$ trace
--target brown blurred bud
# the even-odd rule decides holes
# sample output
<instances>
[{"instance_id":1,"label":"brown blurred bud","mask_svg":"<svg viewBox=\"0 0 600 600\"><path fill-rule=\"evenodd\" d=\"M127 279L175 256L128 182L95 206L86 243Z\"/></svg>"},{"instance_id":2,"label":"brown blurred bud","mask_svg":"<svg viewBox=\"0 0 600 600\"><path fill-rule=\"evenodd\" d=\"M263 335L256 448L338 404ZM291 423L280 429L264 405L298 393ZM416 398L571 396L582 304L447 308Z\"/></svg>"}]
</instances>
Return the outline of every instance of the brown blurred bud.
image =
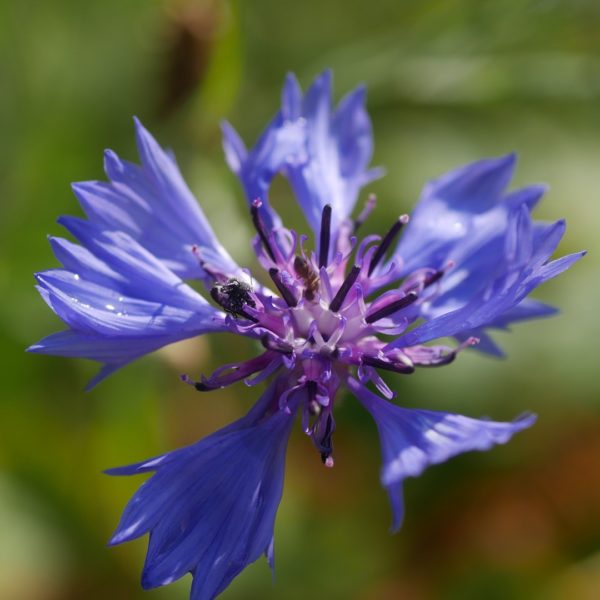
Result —
<instances>
[{"instance_id":1,"label":"brown blurred bud","mask_svg":"<svg viewBox=\"0 0 600 600\"><path fill-rule=\"evenodd\" d=\"M166 10L167 19L163 50L164 60L162 90L159 108L160 117L168 117L184 104L202 83L217 39L227 6L223 0L186 0L182 2L170 1Z\"/></svg>"}]
</instances>

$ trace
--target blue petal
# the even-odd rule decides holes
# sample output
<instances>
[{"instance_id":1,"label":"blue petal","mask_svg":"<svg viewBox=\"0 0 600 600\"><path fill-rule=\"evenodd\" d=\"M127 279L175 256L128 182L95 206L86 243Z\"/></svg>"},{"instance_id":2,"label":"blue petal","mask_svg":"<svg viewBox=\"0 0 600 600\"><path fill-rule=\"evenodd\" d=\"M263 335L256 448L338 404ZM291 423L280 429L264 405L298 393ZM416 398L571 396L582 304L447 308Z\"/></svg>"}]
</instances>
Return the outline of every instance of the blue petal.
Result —
<instances>
[{"instance_id":1,"label":"blue petal","mask_svg":"<svg viewBox=\"0 0 600 600\"><path fill-rule=\"evenodd\" d=\"M272 542L275 517L282 493L286 447L294 416L283 411L271 412L283 382L276 379L247 416L193 445L131 467L112 471L116 474L156 471L154 475L142 485L127 506L111 542L115 544L131 540L149 532L150 539L142 581L144 587L149 588L167 584L190 572L195 575L190 598L208 600L219 594L241 570L264 554L272 556Z\"/></svg>"},{"instance_id":2,"label":"blue petal","mask_svg":"<svg viewBox=\"0 0 600 600\"><path fill-rule=\"evenodd\" d=\"M411 219L391 259L401 260L404 273L423 267L441 268L449 258L458 262L466 249L474 248L497 236L506 224L506 208L515 203L525 203L534 204L529 194L524 193L522 198L515 197L504 208L501 204L502 195L513 174L516 158L514 153L500 158L482 160L457 169L427 184L424 189L420 200L412 214ZM467 248L460 248L465 243ZM534 195L538 192L536 187Z\"/></svg>"},{"instance_id":3,"label":"blue petal","mask_svg":"<svg viewBox=\"0 0 600 600\"><path fill-rule=\"evenodd\" d=\"M224 126L224 146L229 165L240 178L250 202L259 196L265 202L271 181L278 172L282 172L288 179L311 227L315 233L319 232L322 210L327 203L333 205L332 234L334 238L341 223L350 216L362 187L382 174L380 170L367 170L373 151L371 122L364 106L366 90L362 86L346 96L335 111L332 107L331 90L331 71L324 71L313 83L304 96L294 76L287 75L282 94L282 107L252 149L247 153L238 136L228 124ZM279 220L268 205L266 220L269 227L280 225Z\"/></svg>"},{"instance_id":4,"label":"blue petal","mask_svg":"<svg viewBox=\"0 0 600 600\"><path fill-rule=\"evenodd\" d=\"M506 238L511 214L529 214L545 190L544 186L529 186L508 194L492 210L472 216L469 226L463 229L463 234L450 243L442 244L436 257L429 257L433 262L426 266L433 268L443 268L450 261L456 265L443 277L436 296L428 308L427 318L453 310L465 304L484 288L505 266L505 261L498 260L505 252L508 242ZM533 225L537 237L540 225ZM424 249L426 254L434 245ZM441 218L446 219L447 215L442 214ZM527 238L527 244L533 243Z\"/></svg>"},{"instance_id":5,"label":"blue petal","mask_svg":"<svg viewBox=\"0 0 600 600\"><path fill-rule=\"evenodd\" d=\"M380 398L362 386L351 377L348 382L350 388L373 417L378 429L382 448L383 464L381 475L382 485L388 490L394 511L393 530L397 531L402 521L402 482L408 477L418 477L428 466L443 462L454 456L464 452L476 450L487 450L497 444L507 443L515 433L532 426L536 419L535 415L530 414L524 415L511 422L497 422L489 420L480 420L450 413L402 408Z\"/></svg>"},{"instance_id":6,"label":"blue petal","mask_svg":"<svg viewBox=\"0 0 600 600\"><path fill-rule=\"evenodd\" d=\"M531 298L527 298L520 303L502 314L487 326L500 329L508 329L510 324L522 321L540 318L544 318L556 315L559 311L556 308Z\"/></svg>"},{"instance_id":7,"label":"blue petal","mask_svg":"<svg viewBox=\"0 0 600 600\"><path fill-rule=\"evenodd\" d=\"M58 238L50 238L56 255L66 268L50 270L36 275L39 291L48 305L68 326L69 330L49 336L29 348L30 352L92 359L104 364L102 371L89 385L92 386L128 362L168 344L204 333L225 330L224 316L126 233L102 231L88 222L76 219L68 219L64 222L87 247L80 246Z\"/></svg>"},{"instance_id":8,"label":"blue petal","mask_svg":"<svg viewBox=\"0 0 600 600\"><path fill-rule=\"evenodd\" d=\"M509 206L509 208L515 208L524 205L527 207L530 213L535 208L543 196L548 190L548 186L541 184L533 184L509 193L504 197L503 202Z\"/></svg>"},{"instance_id":9,"label":"blue petal","mask_svg":"<svg viewBox=\"0 0 600 600\"><path fill-rule=\"evenodd\" d=\"M237 175L241 173L244 164L247 158L247 150L243 142L233 127L228 122L223 122L221 126L223 137L223 147L226 161L231 171Z\"/></svg>"},{"instance_id":10,"label":"blue petal","mask_svg":"<svg viewBox=\"0 0 600 600\"><path fill-rule=\"evenodd\" d=\"M216 316L218 312L208 304L198 305L199 311L178 307L175 302L168 304L120 294L118 290L102 286L82 279L69 271L57 269L47 271L36 275L37 283L49 293L49 297L57 315L73 329L95 334L111 336L152 335L173 332L175 323L183 325L190 323L191 327L196 327L199 317L203 322L206 317Z\"/></svg>"},{"instance_id":11,"label":"blue petal","mask_svg":"<svg viewBox=\"0 0 600 600\"><path fill-rule=\"evenodd\" d=\"M557 314L558 310L556 308L530 298L525 298L522 302L501 314L497 317L486 324L486 328L491 329L501 329L508 330L511 324L523 321L552 316ZM479 339L479 343L472 347L474 350L497 357L504 357L504 352L491 337L485 329L478 328L458 333L455 337L460 343L464 342L469 338L475 337Z\"/></svg>"},{"instance_id":12,"label":"blue petal","mask_svg":"<svg viewBox=\"0 0 600 600\"><path fill-rule=\"evenodd\" d=\"M72 217L62 217L59 221L83 244L80 249L65 240L51 238L51 243L61 261L66 259L66 267L78 274L81 278L107 286L147 300L184 307L191 310L206 306L207 302L162 262L126 233L118 231L103 231L89 222Z\"/></svg>"},{"instance_id":13,"label":"blue petal","mask_svg":"<svg viewBox=\"0 0 600 600\"><path fill-rule=\"evenodd\" d=\"M504 240L504 253L497 256L496 264L491 277L480 280L480 288L472 296L470 300L457 308L450 302L433 310L429 320L391 343L391 347L403 347L422 343L440 337L461 335L483 327L492 327L502 323L505 313L514 309L539 285L567 269L586 253L582 252L573 254L551 262L547 262L564 232L564 221L559 221L553 224L533 226L528 210L524 205L510 212L508 226L505 231Z\"/></svg>"},{"instance_id":14,"label":"blue petal","mask_svg":"<svg viewBox=\"0 0 600 600\"><path fill-rule=\"evenodd\" d=\"M282 115L285 120L294 121L301 118L302 104L302 91L298 82L294 74L288 73L286 77L282 91L282 96L281 100L282 106Z\"/></svg>"},{"instance_id":15,"label":"blue petal","mask_svg":"<svg viewBox=\"0 0 600 600\"><path fill-rule=\"evenodd\" d=\"M230 124L226 122L222 123L223 141L223 146L228 165L240 180L249 204L259 198L263 204L262 217L268 230L275 230L281 228L281 220L269 203L268 193L272 180L282 169L289 156L297 156L301 149L303 134L301 124L284 120L280 110L272 120L251 150L247 151L238 135Z\"/></svg>"},{"instance_id":16,"label":"blue petal","mask_svg":"<svg viewBox=\"0 0 600 600\"><path fill-rule=\"evenodd\" d=\"M476 351L499 358L504 358L506 355L504 351L488 333L485 329L476 329L458 333L453 337L460 343L468 343L468 340L474 337L478 339L479 341L476 345L471 347Z\"/></svg>"},{"instance_id":17,"label":"blue petal","mask_svg":"<svg viewBox=\"0 0 600 600\"><path fill-rule=\"evenodd\" d=\"M371 121L365 109L365 88L361 86L343 98L336 110L332 111L331 88L331 72L327 71L316 79L305 95L302 104L302 114L305 124L305 155L288 161L286 172L310 226L315 233L319 232L322 210L327 203L332 205L332 229L334 236L342 222L351 215L362 187L381 175L380 171L368 171L368 165L372 157L373 147Z\"/></svg>"},{"instance_id":18,"label":"blue petal","mask_svg":"<svg viewBox=\"0 0 600 600\"><path fill-rule=\"evenodd\" d=\"M239 268L219 243L192 193L187 186L172 156L163 150L136 118L136 136L141 166L122 160L111 150L105 153L105 169L110 182L89 181L74 184L73 189L90 221L104 229L124 231L162 261L179 276L185 278L202 278L206 276L191 248L197 246L203 259L225 273L237 274Z\"/></svg>"}]
</instances>

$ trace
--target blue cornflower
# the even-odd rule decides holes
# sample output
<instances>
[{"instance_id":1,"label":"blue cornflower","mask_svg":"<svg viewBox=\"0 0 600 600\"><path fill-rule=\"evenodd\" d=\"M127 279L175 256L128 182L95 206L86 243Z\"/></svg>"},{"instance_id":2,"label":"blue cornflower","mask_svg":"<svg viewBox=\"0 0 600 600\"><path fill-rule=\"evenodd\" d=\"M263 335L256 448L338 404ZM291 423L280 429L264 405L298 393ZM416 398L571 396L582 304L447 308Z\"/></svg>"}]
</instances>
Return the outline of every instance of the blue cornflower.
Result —
<instances>
[{"instance_id":1,"label":"blue cornflower","mask_svg":"<svg viewBox=\"0 0 600 600\"><path fill-rule=\"evenodd\" d=\"M506 193L515 165L515 155L480 161L455 170L427 184L411 217L401 214L382 237L370 235L358 242L357 232L376 203L370 196L357 216L352 216L361 189L382 173L369 167L372 151L371 123L364 107L365 89L354 90L332 110L330 73L326 72L303 94L292 75L284 83L281 108L252 149L248 150L230 125L223 126L226 160L243 185L256 235L252 247L269 277L269 287L238 266L218 241L169 153L163 150L137 120L136 131L141 166L126 162L109 150L104 157L108 182L82 182L72 186L87 218L61 217L60 222L80 243L50 237L51 246L63 267L37 274L41 296L68 327L29 348L33 352L93 359L104 365L92 385L133 360L169 343L210 332L231 332L260 341L265 351L245 362L227 365L198 381L182 378L202 393L243 380L250 386L270 378L269 386L246 416L193 445L143 462L108 471L120 475L154 472L129 502L111 542L116 544L151 533L141 584L147 588L164 585L192 572L192 600L215 598L239 572L264 553L273 566L273 527L282 491L286 448L295 415L300 414L302 426L326 466L333 467L334 404L339 389L345 384L377 422L384 457L381 480L391 499L394 531L403 518L402 485L405 478L419 475L426 467L468 450L486 450L534 423L533 414L508 422L478 420L455 414L402 408L388 401L394 396L380 372L410 374L418 368L449 364L463 348L474 345L483 352L501 354L487 331L518 321L553 314L555 309L526 297L535 287L570 267L583 253L550 260L566 224L534 222L530 213L544 192L543 186L530 186ZM279 172L288 179L312 231L312 240L284 227L267 199L271 181ZM203 297L184 281L200 279L208 291ZM425 344L443 336L457 339L453 347Z\"/></svg>"}]
</instances>

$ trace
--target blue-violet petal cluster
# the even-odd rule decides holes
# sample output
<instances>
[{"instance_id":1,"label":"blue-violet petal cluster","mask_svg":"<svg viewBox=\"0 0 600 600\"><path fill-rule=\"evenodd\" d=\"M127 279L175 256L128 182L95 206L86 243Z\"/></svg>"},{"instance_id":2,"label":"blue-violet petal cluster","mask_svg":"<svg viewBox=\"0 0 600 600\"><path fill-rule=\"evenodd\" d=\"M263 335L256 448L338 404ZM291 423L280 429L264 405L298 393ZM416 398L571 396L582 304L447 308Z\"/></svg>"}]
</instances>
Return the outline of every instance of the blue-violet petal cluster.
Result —
<instances>
[{"instance_id":1,"label":"blue-violet petal cluster","mask_svg":"<svg viewBox=\"0 0 600 600\"><path fill-rule=\"evenodd\" d=\"M534 222L531 213L545 191L539 184L507 192L515 166L515 155L482 160L457 169L428 183L411 216L399 215L381 235L360 236L360 229L377 202L371 195L355 210L361 189L383 173L370 165L373 148L371 122L365 108L365 90L361 86L333 106L330 73L325 71L304 94L292 74L285 81L280 108L254 146L248 149L230 124L223 123L225 157L245 191L250 219L256 232L252 245L265 277L237 265L218 240L180 172L172 154L162 149L137 119L135 125L140 165L125 161L109 150L105 155L106 182L88 181L72 186L87 218L61 217L60 222L77 242L51 237L52 249L63 267L36 274L39 293L68 327L30 347L31 352L92 359L103 365L90 387L126 364L165 345L210 332L230 332L258 341L263 351L246 361L227 365L197 380L181 377L201 393L242 381L251 386L267 380L267 388L246 416L192 445L134 465L109 470L114 475L153 473L128 503L111 543L116 544L150 533L142 583L147 588L165 585L190 572L193 576L191 600L210 600L223 591L237 574L264 554L273 567L273 528L282 493L287 443L296 415L326 467L334 466L334 408L340 387L346 386L372 416L379 430L383 459L381 481L392 503L394 531L403 519L403 481L461 452L488 449L534 423L534 415L524 415L511 422L480 420L450 413L402 408L391 401L395 395L383 374L412 374L417 368L447 365L467 346L496 356L503 353L488 332L515 322L551 315L556 309L527 297L538 285L568 269L583 253L551 258L565 230L564 222ZM312 233L308 237L285 227L269 201L269 188L276 174L287 178ZM205 286L202 295L185 281L198 280ZM452 346L434 342L441 338L455 338Z\"/></svg>"}]
</instances>

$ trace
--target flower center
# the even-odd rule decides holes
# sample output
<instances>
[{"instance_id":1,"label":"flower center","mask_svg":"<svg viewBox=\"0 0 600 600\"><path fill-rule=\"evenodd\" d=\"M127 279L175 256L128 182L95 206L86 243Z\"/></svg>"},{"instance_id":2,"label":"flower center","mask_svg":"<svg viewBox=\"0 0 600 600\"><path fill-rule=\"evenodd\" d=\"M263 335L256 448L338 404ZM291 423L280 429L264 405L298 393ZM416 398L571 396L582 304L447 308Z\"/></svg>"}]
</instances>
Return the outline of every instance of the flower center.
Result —
<instances>
[{"instance_id":1,"label":"flower center","mask_svg":"<svg viewBox=\"0 0 600 600\"><path fill-rule=\"evenodd\" d=\"M406 275L396 287L370 299L373 293L397 280L401 266L393 262L384 266L385 256L408 221L408 215L400 216L383 237L367 235L357 247L356 232L374 206L374 198L370 197L364 210L353 223L343 223L336 232L332 231L332 208L328 205L323 208L318 249L308 253L303 246L306 239L289 230L267 231L261 216L262 202L256 199L251 205L251 217L257 234L253 245L259 261L268 273L278 293L216 272L205 264L200 265L216 279L210 295L228 314L227 321L234 331L259 339L266 351L260 356L245 362L226 366L194 385L201 391L218 388L242 379L251 384L263 379L283 367L290 372L289 388L279 399L278 409L289 410L289 402L299 396L302 409L304 430L313 440L326 466L333 466L331 437L335 428L332 412L333 399L349 368L357 368L361 382L372 381L379 391L389 398L394 395L378 373L378 369L404 374L413 373L416 362L408 349L390 348L379 336L402 334L418 317L417 305L431 299L445 270L421 269ZM455 356L448 353L438 359L447 362Z\"/></svg>"}]
</instances>

